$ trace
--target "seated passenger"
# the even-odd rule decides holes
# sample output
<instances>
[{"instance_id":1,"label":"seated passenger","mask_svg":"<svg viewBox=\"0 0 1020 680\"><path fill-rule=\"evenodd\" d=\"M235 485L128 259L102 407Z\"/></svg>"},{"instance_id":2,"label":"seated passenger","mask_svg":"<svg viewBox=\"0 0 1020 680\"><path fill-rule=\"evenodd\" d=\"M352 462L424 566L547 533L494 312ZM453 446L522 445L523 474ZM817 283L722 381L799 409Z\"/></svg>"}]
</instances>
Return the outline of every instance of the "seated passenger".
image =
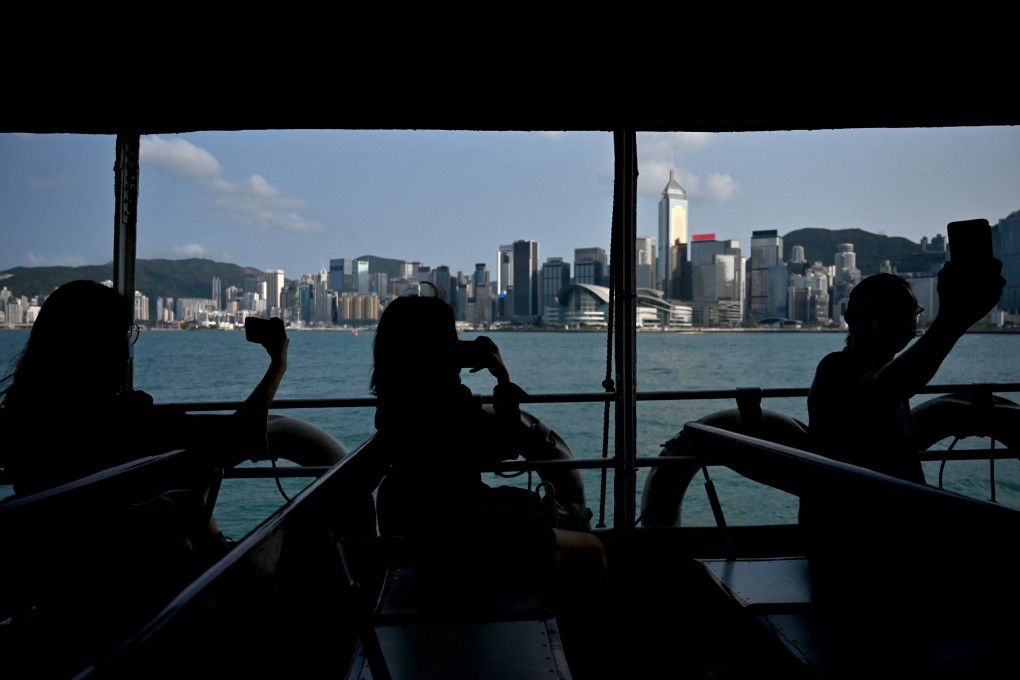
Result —
<instances>
[{"instance_id":1,"label":"seated passenger","mask_svg":"<svg viewBox=\"0 0 1020 680\"><path fill-rule=\"evenodd\" d=\"M11 477L16 496L33 494L133 460L181 448L200 449L207 458L184 489L193 493L161 496L154 504L137 507L116 526L96 526L91 540L98 553L81 555L95 570L97 578L114 579L109 573L119 572L131 582L110 584L126 592L124 606L140 610L147 597L158 603L225 551L226 544L213 519L200 514L197 525L193 514L211 512L206 500L219 489L218 469L267 452L267 412L286 370L288 341L282 322L275 319L272 336L263 344L271 360L265 375L234 415L196 415L154 404L150 394L125 389L132 347L138 331L132 322L132 303L109 286L86 280L67 282L46 298L24 347L0 383L0 463ZM40 541L61 541L62 536L39 536ZM101 584L96 583L96 597L103 597ZM175 505L175 499L198 499ZM111 601L103 599L100 606L111 606Z\"/></svg>"},{"instance_id":2,"label":"seated passenger","mask_svg":"<svg viewBox=\"0 0 1020 680\"><path fill-rule=\"evenodd\" d=\"M467 343L459 341L452 306L437 296L404 295L390 302L382 314L375 337L371 386L377 399L375 444L380 447L389 466L378 492L379 527L382 534L400 534L414 541L426 567L435 567L435 572L460 581L479 575L489 583L514 574L537 579L542 584L572 585L576 590L605 584L607 564L604 546L594 534L556 528L534 503L536 496L508 486L491 487L483 482L480 469L518 456L525 433L518 403L524 392L511 381L496 344L484 336ZM460 380L460 369L488 370L497 381L493 391L495 416L483 410L481 402Z\"/></svg>"}]
</instances>

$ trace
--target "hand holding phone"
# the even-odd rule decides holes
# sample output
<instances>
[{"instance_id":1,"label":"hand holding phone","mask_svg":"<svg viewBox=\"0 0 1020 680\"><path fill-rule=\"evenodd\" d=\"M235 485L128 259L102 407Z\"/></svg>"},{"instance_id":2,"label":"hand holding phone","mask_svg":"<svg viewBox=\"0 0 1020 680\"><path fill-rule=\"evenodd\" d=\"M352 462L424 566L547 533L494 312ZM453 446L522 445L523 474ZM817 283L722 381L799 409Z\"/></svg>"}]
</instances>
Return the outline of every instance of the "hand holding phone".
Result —
<instances>
[{"instance_id":1,"label":"hand holding phone","mask_svg":"<svg viewBox=\"0 0 1020 680\"><path fill-rule=\"evenodd\" d=\"M952 222L948 224L949 254L951 261L969 270L977 269L982 270L990 266L993 256L991 229L989 222L984 219L969 220Z\"/></svg>"},{"instance_id":2,"label":"hand holding phone","mask_svg":"<svg viewBox=\"0 0 1020 680\"><path fill-rule=\"evenodd\" d=\"M247 341L264 345L267 342L272 338L274 331L274 325L280 327L275 330L282 330L282 321L277 318L269 319L264 319L250 316L245 318L245 335Z\"/></svg>"}]
</instances>

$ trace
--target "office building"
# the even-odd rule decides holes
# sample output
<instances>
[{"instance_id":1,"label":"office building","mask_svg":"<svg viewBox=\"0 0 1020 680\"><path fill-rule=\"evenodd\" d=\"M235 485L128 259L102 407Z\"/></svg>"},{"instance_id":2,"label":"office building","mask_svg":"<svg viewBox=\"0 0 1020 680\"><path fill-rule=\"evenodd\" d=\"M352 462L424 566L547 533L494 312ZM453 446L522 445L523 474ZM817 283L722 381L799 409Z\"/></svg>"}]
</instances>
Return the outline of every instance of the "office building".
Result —
<instances>
[{"instance_id":1,"label":"office building","mask_svg":"<svg viewBox=\"0 0 1020 680\"><path fill-rule=\"evenodd\" d=\"M544 324L551 325L563 325L563 314L559 299L559 292L571 283L570 264L559 257L548 258L542 269L541 301L540 312ZM596 261L590 261L586 264L598 265ZM582 283L580 280L575 283Z\"/></svg>"},{"instance_id":2,"label":"office building","mask_svg":"<svg viewBox=\"0 0 1020 680\"><path fill-rule=\"evenodd\" d=\"M659 204L658 227L658 246L659 250L657 274L657 285L669 299L672 288L672 281L677 269L677 244L684 245L688 243L688 203L685 190L676 180L674 172L671 168L668 182L662 193Z\"/></svg>"},{"instance_id":3,"label":"office building","mask_svg":"<svg viewBox=\"0 0 1020 680\"><path fill-rule=\"evenodd\" d=\"M656 267L656 241L654 237L646 236L640 236L636 238L635 257L635 275L637 288L655 289L657 286Z\"/></svg>"},{"instance_id":4,"label":"office building","mask_svg":"<svg viewBox=\"0 0 1020 680\"><path fill-rule=\"evenodd\" d=\"M750 319L760 322L767 319L786 318L788 292L787 275L787 267L783 259L783 240L776 230L758 230L752 232L748 282L748 315Z\"/></svg>"},{"instance_id":5,"label":"office building","mask_svg":"<svg viewBox=\"0 0 1020 680\"><path fill-rule=\"evenodd\" d=\"M512 283L513 297L512 318L522 323L534 323L539 315L539 245L537 241L525 240L518 240L513 243L512 260L513 284Z\"/></svg>"},{"instance_id":6,"label":"office building","mask_svg":"<svg viewBox=\"0 0 1020 680\"><path fill-rule=\"evenodd\" d=\"M608 258L605 249L597 247L577 248L574 253L574 268L573 279L574 283L604 286L608 286Z\"/></svg>"}]
</instances>

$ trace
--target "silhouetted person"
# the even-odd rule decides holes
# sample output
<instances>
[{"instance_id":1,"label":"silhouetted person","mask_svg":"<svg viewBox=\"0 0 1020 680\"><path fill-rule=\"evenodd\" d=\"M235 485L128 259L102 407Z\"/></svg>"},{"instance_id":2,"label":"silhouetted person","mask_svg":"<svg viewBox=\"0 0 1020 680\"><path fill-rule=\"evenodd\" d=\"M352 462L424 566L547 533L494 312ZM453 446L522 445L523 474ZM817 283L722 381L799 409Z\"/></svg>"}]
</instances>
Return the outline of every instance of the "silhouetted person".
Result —
<instances>
[{"instance_id":1,"label":"silhouetted person","mask_svg":"<svg viewBox=\"0 0 1020 680\"><path fill-rule=\"evenodd\" d=\"M907 281L892 273L880 273L865 278L852 289L844 316L849 328L844 350L826 355L819 364L808 396L809 426L808 437L814 452L921 484L924 480L910 415L909 399L930 381L948 354L969 327L986 316L996 306L1005 284L999 261L995 259L987 272L961 271L955 263L947 262L938 275L939 311L927 331L907 348L917 333L917 317L922 311Z\"/></svg>"},{"instance_id":2,"label":"silhouetted person","mask_svg":"<svg viewBox=\"0 0 1020 680\"><path fill-rule=\"evenodd\" d=\"M1005 286L1000 261L992 259L985 269L967 269L952 261L946 262L938 274L939 311L928 329L911 344L917 333L917 317L922 311L906 279L886 272L867 277L852 289L845 314L849 330L844 349L827 355L819 363L808 397L809 422L808 433L809 448L816 453L915 483L925 484L908 401L933 378L945 358L965 332L995 307ZM872 595L902 582L895 578L868 580L873 564L903 566L904 549L918 534L902 524L902 517L913 516L913 509L898 507L896 497L876 499L849 489L836 487L801 497L800 519L816 575L855 594L847 598Z\"/></svg>"},{"instance_id":3,"label":"silhouetted person","mask_svg":"<svg viewBox=\"0 0 1020 680\"><path fill-rule=\"evenodd\" d=\"M271 366L234 415L188 414L175 408L155 406L149 394L124 388L133 344L138 335L130 301L107 285L81 279L64 284L45 299L25 346L0 384L0 461L11 477L16 496L34 494L111 467L159 453L185 448L201 451L197 470L174 482L182 484L146 503L124 500L124 513L109 515L110 523L89 528L89 536L39 535L39 543L78 541L79 551L66 556L82 566L68 565L67 574L88 575L74 586L54 582L54 588L65 588L57 602L50 602L69 618L65 632L77 642L100 639L108 626L123 632L155 611L186 582L226 550L226 544L209 514L220 481L219 470L267 452L267 412L286 369L288 341L282 322L277 319L265 346Z\"/></svg>"},{"instance_id":4,"label":"silhouetted person","mask_svg":"<svg viewBox=\"0 0 1020 680\"><path fill-rule=\"evenodd\" d=\"M520 417L519 400L525 393L511 381L496 344L484 335L471 342L459 342L452 306L436 296L405 295L391 301L383 312L375 337L371 387L377 396L376 441L390 464L378 492L380 533L406 536L412 541L430 574L460 582L479 577L492 587L501 578L536 578L542 585L561 573L565 582L578 578L577 588L602 584L606 576L606 557L602 543L594 534L552 528L539 514L532 520L513 510L521 490L484 484L480 470L503 460L516 458L527 435ZM493 390L495 416L487 411L460 379L460 368L489 371L498 381Z\"/></svg>"}]
</instances>

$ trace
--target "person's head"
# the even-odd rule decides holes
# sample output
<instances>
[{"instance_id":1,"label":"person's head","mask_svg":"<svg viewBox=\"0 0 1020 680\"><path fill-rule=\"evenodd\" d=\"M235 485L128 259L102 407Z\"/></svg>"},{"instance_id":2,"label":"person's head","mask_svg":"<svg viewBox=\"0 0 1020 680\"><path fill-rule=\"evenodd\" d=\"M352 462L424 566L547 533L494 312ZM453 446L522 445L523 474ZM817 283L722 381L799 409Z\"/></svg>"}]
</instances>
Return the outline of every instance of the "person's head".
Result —
<instances>
[{"instance_id":1,"label":"person's head","mask_svg":"<svg viewBox=\"0 0 1020 680\"><path fill-rule=\"evenodd\" d=\"M866 277L852 289L844 316L849 327L848 346L870 348L883 353L896 353L905 348L916 335L918 314L922 311L908 282L900 276L889 273L880 273Z\"/></svg>"},{"instance_id":2,"label":"person's head","mask_svg":"<svg viewBox=\"0 0 1020 680\"><path fill-rule=\"evenodd\" d=\"M63 284L46 298L33 325L29 338L18 359L4 394L9 401L17 393L42 395L48 390L63 390L69 395L105 397L114 395L123 385L130 353L130 333L133 313L130 303L120 294L108 286L90 280L77 280ZM55 399L64 396L58 392L52 395Z\"/></svg>"},{"instance_id":3,"label":"person's head","mask_svg":"<svg viewBox=\"0 0 1020 680\"><path fill-rule=\"evenodd\" d=\"M413 293L397 297L386 306L378 324L373 343L373 366L370 385L375 395L393 395L401 391L424 387L428 389L458 384L460 368L455 358L458 340L454 311L450 304L438 296Z\"/></svg>"}]
</instances>

